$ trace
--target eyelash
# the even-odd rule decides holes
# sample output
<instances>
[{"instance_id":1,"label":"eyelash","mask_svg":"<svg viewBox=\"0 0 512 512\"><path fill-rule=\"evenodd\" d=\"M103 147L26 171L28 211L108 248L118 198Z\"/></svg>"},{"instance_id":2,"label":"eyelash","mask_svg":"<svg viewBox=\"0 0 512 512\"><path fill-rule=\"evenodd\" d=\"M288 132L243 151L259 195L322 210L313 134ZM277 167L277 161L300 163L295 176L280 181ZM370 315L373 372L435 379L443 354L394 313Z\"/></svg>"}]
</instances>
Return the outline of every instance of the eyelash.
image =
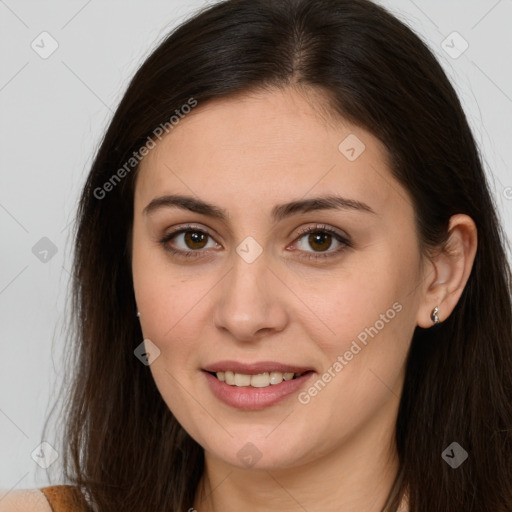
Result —
<instances>
[{"instance_id":1,"label":"eyelash","mask_svg":"<svg viewBox=\"0 0 512 512\"><path fill-rule=\"evenodd\" d=\"M334 257L338 255L346 249L352 247L351 243L344 237L324 224L318 224L304 229L300 231L294 241L295 242L299 240L306 235L312 233L326 233L333 236L342 246L335 250L322 253L301 254L300 258L319 260L325 258ZM165 235L159 242L165 250L175 255L182 257L201 257L203 250L194 250L184 251L179 249L175 249L168 245L168 242L178 235L190 231L204 234L211 238L214 238L209 232L192 225L187 225ZM302 253L310 251L299 251Z\"/></svg>"}]
</instances>

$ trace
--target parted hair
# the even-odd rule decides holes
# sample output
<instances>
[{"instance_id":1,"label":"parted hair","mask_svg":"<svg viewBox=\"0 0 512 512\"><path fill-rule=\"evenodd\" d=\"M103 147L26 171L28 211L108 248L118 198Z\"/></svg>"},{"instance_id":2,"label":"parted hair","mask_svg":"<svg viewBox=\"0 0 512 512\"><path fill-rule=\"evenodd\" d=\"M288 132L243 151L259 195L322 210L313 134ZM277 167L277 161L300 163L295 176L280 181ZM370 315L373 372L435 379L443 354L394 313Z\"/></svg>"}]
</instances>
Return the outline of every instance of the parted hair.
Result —
<instances>
[{"instance_id":1,"label":"parted hair","mask_svg":"<svg viewBox=\"0 0 512 512\"><path fill-rule=\"evenodd\" d=\"M167 35L135 73L113 116L96 153L79 202L75 234L71 321L69 326L70 382L66 381L62 412L62 451L64 477L87 493L99 512L181 512L191 508L204 467L204 450L180 425L161 397L149 369L133 355L143 338L136 314L131 267L134 186L137 165L100 199L97 192L149 138L158 142L153 131L193 97L199 106L208 101L254 90L291 87L306 87L323 93L332 113L372 132L387 148L393 175L412 197L420 247L424 255L446 243L449 218L458 212L472 217L478 230L478 246L473 268L459 302L449 317L431 329L416 328L409 350L396 427L399 468L384 510L394 512L406 492L411 512L510 512L512 508L512 337L511 274L506 254L506 241L477 146L457 94L438 61L424 42L403 22L382 7L367 0L225 0L197 12ZM441 452L455 440L469 453L466 461L455 470L442 459Z\"/></svg>"}]
</instances>

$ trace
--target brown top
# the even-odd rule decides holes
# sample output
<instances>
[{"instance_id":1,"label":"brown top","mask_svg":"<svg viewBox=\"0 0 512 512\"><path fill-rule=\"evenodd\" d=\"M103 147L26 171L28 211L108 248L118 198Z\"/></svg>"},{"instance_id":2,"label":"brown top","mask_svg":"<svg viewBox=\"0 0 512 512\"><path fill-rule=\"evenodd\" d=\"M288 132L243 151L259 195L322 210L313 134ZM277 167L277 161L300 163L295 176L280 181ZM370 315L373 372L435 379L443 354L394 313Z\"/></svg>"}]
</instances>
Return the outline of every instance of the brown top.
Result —
<instances>
[{"instance_id":1,"label":"brown top","mask_svg":"<svg viewBox=\"0 0 512 512\"><path fill-rule=\"evenodd\" d=\"M69 485L56 485L41 488L40 489L46 497L51 507L53 512L87 512L89 509L88 505L83 496L76 487Z\"/></svg>"},{"instance_id":2,"label":"brown top","mask_svg":"<svg viewBox=\"0 0 512 512\"><path fill-rule=\"evenodd\" d=\"M51 507L53 512L89 512L91 509L81 493L80 493L76 487L69 485L57 485L46 487L40 489L46 497ZM398 510L400 512L408 512L406 500L402 502Z\"/></svg>"}]
</instances>

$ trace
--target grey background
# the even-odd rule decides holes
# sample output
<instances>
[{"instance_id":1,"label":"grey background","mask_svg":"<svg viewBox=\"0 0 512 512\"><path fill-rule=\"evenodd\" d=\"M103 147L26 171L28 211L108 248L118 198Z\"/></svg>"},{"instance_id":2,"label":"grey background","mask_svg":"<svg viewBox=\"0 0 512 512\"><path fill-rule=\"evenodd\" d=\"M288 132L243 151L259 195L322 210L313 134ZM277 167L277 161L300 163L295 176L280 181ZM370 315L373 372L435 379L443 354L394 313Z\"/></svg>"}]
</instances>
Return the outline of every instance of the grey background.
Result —
<instances>
[{"instance_id":1,"label":"grey background","mask_svg":"<svg viewBox=\"0 0 512 512\"><path fill-rule=\"evenodd\" d=\"M46 472L35 463L30 455L42 441L42 428L63 378L62 356L68 282L71 265L71 229L78 195L104 130L132 75L150 51L173 27L200 6L214 2L89 0L45 1L0 0L0 224L2 236L0 275L0 489L40 487L49 484ZM511 0L457 0L438 2L423 0L394 0L382 3L409 25L433 48L457 89L483 154L497 205L509 238L512 232L512 123ZM449 57L441 43L456 30L470 45L458 58ZM31 46L33 41L43 47L39 35L46 30L58 43L57 51L44 60ZM53 473L60 463L58 458L51 468ZM45 39L44 49L50 48L50 39ZM52 256L52 243L58 251Z\"/></svg>"}]
</instances>

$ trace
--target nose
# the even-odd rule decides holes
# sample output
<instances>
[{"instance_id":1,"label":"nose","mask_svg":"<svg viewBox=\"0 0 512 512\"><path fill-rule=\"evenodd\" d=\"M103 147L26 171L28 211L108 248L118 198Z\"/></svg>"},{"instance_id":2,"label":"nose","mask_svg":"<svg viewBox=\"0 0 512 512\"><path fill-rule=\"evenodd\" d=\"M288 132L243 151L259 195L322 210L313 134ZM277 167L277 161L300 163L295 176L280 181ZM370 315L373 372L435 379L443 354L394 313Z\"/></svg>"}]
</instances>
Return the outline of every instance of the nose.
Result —
<instances>
[{"instance_id":1,"label":"nose","mask_svg":"<svg viewBox=\"0 0 512 512\"><path fill-rule=\"evenodd\" d=\"M238 256L234 254L234 265L221 282L217 290L217 297L213 312L214 325L219 329L229 332L234 339L245 342L256 341L263 336L281 332L287 324L288 316L285 305L285 288L282 283L267 266L267 261L262 253L253 263L248 263Z\"/></svg>"}]
</instances>

